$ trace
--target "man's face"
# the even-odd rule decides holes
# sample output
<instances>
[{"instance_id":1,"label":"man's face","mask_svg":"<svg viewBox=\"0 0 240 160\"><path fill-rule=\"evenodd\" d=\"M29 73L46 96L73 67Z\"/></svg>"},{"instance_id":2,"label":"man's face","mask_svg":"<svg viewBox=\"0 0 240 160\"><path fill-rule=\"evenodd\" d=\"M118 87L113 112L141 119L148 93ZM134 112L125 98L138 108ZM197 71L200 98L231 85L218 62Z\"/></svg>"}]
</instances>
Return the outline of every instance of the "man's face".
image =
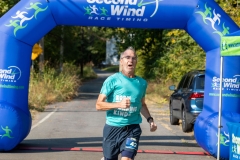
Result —
<instances>
[{"instance_id":1,"label":"man's face","mask_svg":"<svg viewBox=\"0 0 240 160\"><path fill-rule=\"evenodd\" d=\"M121 56L120 64L121 62L122 71L129 74L129 73L132 74L134 73L137 62L137 57L132 50L126 50L122 57Z\"/></svg>"}]
</instances>

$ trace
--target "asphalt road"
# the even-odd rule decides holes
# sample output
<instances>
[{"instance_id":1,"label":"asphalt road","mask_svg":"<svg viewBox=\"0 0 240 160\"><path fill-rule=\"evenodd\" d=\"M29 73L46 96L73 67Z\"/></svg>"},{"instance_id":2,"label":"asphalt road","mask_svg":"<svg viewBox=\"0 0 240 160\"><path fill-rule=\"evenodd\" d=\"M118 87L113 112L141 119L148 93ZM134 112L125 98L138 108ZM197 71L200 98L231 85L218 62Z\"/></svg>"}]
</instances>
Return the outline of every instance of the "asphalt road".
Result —
<instances>
[{"instance_id":1,"label":"asphalt road","mask_svg":"<svg viewBox=\"0 0 240 160\"><path fill-rule=\"evenodd\" d=\"M98 74L98 78L87 82L82 85L79 90L79 96L75 99L71 101L58 103L47 106L45 111L37 114L34 118L31 131L25 140L24 140L13 150L9 152L4 152L0 153L0 160L100 160L102 157L102 131L105 121L105 112L101 111L96 111L95 106L97 97L103 82L111 73L97 71ZM170 160L174 159L183 160L213 160L217 158L210 156L200 147L199 147L194 138L193 133L183 133L181 130L181 126L171 126L169 122L168 110L168 106L164 105L152 103L148 106L158 126L158 130L155 132L150 132L148 123L144 120L141 126L143 131L136 160Z\"/></svg>"}]
</instances>

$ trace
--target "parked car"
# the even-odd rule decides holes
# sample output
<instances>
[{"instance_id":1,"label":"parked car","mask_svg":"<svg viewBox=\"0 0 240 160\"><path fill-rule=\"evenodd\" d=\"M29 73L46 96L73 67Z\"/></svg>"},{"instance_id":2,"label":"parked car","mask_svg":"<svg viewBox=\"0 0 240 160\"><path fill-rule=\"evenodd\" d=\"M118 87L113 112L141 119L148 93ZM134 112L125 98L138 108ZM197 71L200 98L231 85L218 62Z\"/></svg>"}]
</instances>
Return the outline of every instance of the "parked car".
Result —
<instances>
[{"instance_id":1,"label":"parked car","mask_svg":"<svg viewBox=\"0 0 240 160\"><path fill-rule=\"evenodd\" d=\"M188 132L192 131L194 124L195 121L197 117L201 112L203 108L204 91L205 71L203 70L195 70L187 73L182 77L177 87L177 88L173 85L169 86L169 89L173 91L173 92L170 97L169 107L170 111L170 123L171 125L175 125L179 124L179 120L183 121L182 122L182 131L184 132Z\"/></svg>"}]
</instances>

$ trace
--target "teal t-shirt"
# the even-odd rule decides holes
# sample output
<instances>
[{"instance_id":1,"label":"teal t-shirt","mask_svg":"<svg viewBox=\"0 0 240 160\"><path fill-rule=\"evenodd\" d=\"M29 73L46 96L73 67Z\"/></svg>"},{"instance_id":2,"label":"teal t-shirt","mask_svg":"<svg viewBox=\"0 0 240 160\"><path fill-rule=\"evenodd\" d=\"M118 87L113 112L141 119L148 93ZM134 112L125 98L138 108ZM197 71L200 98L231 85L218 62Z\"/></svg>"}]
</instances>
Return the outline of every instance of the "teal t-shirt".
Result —
<instances>
[{"instance_id":1,"label":"teal t-shirt","mask_svg":"<svg viewBox=\"0 0 240 160\"><path fill-rule=\"evenodd\" d=\"M106 111L106 124L113 126L121 127L132 124L138 124L142 122L142 118L140 113L142 105L141 101L143 97L145 97L146 90L147 86L147 83L143 78L136 76L134 78L130 78L124 75L120 72L114 74L106 79L101 89L100 93L106 95L107 97L106 101L109 102L119 102L124 98L128 97L130 99L131 103L130 108L126 109L123 109L119 108Z\"/></svg>"}]
</instances>

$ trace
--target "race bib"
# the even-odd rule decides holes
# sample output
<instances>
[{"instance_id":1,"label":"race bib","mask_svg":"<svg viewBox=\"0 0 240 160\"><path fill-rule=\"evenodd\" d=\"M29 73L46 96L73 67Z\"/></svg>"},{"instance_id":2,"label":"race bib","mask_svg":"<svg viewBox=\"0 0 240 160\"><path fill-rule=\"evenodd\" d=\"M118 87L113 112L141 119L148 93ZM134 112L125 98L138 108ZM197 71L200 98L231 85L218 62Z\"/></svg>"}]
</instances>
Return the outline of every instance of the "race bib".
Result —
<instances>
[{"instance_id":1,"label":"race bib","mask_svg":"<svg viewBox=\"0 0 240 160\"><path fill-rule=\"evenodd\" d=\"M126 148L131 149L137 150L138 144L136 139L134 138L127 138L126 143Z\"/></svg>"}]
</instances>

